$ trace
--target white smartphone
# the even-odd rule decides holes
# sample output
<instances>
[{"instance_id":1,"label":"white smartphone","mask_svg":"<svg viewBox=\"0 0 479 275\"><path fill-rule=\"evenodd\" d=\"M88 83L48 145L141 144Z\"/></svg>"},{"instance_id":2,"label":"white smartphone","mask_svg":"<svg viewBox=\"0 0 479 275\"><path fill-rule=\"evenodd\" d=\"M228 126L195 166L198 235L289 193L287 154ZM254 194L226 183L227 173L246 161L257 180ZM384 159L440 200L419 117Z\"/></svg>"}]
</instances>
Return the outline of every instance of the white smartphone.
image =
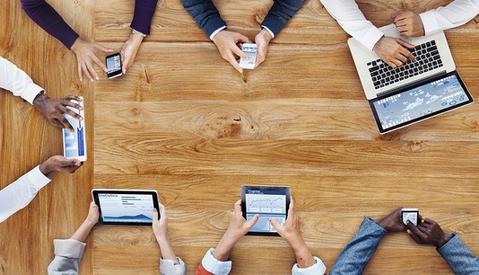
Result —
<instances>
[{"instance_id":1,"label":"white smartphone","mask_svg":"<svg viewBox=\"0 0 479 275\"><path fill-rule=\"evenodd\" d=\"M66 114L65 117L69 123L73 126L74 130L73 133L71 130L64 128L62 129L63 139L63 144L64 154L65 158L70 159L77 159L83 162L87 160L86 132L84 120L85 120L84 111L84 104L83 97L80 97L82 101L76 102L82 107L81 111L74 108L66 107L83 117L83 120L78 120Z\"/></svg>"},{"instance_id":2,"label":"white smartphone","mask_svg":"<svg viewBox=\"0 0 479 275\"><path fill-rule=\"evenodd\" d=\"M409 221L416 226L418 225L419 221L419 212L418 208L403 208L401 211L401 217L402 221L406 226L408 222Z\"/></svg>"},{"instance_id":3,"label":"white smartphone","mask_svg":"<svg viewBox=\"0 0 479 275\"><path fill-rule=\"evenodd\" d=\"M241 68L248 69L254 69L256 64L257 50L257 46L256 44L252 44L244 43L246 44L242 44L242 52L246 54L246 58L240 58L240 62L239 65Z\"/></svg>"}]
</instances>

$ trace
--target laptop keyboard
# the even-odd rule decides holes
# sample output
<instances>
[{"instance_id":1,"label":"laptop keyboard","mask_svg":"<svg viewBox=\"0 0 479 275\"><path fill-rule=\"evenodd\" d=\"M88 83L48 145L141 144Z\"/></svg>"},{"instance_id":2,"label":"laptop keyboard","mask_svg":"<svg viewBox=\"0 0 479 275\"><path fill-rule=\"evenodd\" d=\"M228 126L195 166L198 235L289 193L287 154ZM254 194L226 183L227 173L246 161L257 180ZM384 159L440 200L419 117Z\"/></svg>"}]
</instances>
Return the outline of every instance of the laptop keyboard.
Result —
<instances>
[{"instance_id":1,"label":"laptop keyboard","mask_svg":"<svg viewBox=\"0 0 479 275\"><path fill-rule=\"evenodd\" d=\"M411 52L416 58L415 62L410 61L397 68L392 68L380 59L367 63L373 83L376 89L378 89L392 84L443 66L443 64L436 45L436 41L432 40L416 46Z\"/></svg>"}]
</instances>

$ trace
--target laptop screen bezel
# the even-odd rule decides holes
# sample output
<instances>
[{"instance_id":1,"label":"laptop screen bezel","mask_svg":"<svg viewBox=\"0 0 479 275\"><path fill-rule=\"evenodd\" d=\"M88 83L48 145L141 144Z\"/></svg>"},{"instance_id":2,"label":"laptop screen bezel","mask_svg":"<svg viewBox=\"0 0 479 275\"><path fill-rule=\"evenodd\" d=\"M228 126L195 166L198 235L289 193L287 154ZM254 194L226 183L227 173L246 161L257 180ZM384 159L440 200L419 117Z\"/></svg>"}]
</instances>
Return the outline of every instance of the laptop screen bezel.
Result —
<instances>
[{"instance_id":1,"label":"laptop screen bezel","mask_svg":"<svg viewBox=\"0 0 479 275\"><path fill-rule=\"evenodd\" d=\"M440 114L463 106L471 103L474 101L470 93L466 87L463 81L456 70L448 73L439 75L437 77L429 78L427 80L419 82L416 84L405 87L407 88L400 89L396 92L383 95L369 101L370 107L371 109L380 133L386 133L426 119ZM416 88L435 81L451 76L451 75L455 75L464 91L467 96L468 100L453 106L448 107L444 109L428 114L394 126L384 129L382 126L376 109L374 103L378 101L395 95L404 93Z\"/></svg>"}]
</instances>

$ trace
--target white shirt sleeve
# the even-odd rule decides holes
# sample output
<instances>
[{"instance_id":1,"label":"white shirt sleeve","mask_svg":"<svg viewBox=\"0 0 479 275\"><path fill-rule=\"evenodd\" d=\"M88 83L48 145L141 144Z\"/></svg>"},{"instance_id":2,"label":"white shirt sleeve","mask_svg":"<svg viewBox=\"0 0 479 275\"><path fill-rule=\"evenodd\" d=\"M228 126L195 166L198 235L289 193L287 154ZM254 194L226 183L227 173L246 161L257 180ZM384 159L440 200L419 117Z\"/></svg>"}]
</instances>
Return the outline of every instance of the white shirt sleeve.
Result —
<instances>
[{"instance_id":1,"label":"white shirt sleeve","mask_svg":"<svg viewBox=\"0 0 479 275\"><path fill-rule=\"evenodd\" d=\"M37 85L36 85L28 75L24 71L20 69L15 65L6 59L0 57L0 88L2 88L11 91L15 96L19 96L33 105L33 101L38 94L44 89Z\"/></svg>"},{"instance_id":2,"label":"white shirt sleeve","mask_svg":"<svg viewBox=\"0 0 479 275\"><path fill-rule=\"evenodd\" d=\"M466 23L472 19L479 14L479 0L455 0L446 6L431 10L420 14L421 19L424 27L425 34L428 35L432 33L449 29L457 27Z\"/></svg>"},{"instance_id":3,"label":"white shirt sleeve","mask_svg":"<svg viewBox=\"0 0 479 275\"><path fill-rule=\"evenodd\" d=\"M176 260L166 259L160 259L160 267L159 265L160 274L171 275L185 275L187 274L186 267L185 263L178 257L177 256Z\"/></svg>"},{"instance_id":4,"label":"white shirt sleeve","mask_svg":"<svg viewBox=\"0 0 479 275\"><path fill-rule=\"evenodd\" d=\"M211 39L209 40L213 40L214 36L221 31L227 28L226 26L223 26L217 29L211 34L209 38Z\"/></svg>"},{"instance_id":5,"label":"white shirt sleeve","mask_svg":"<svg viewBox=\"0 0 479 275\"><path fill-rule=\"evenodd\" d=\"M29 172L18 179L0 191L0 223L4 221L9 217L29 204L34 198L40 189L50 182L51 180L40 171L39 166L37 166Z\"/></svg>"},{"instance_id":6,"label":"white shirt sleeve","mask_svg":"<svg viewBox=\"0 0 479 275\"><path fill-rule=\"evenodd\" d=\"M215 258L213 254L214 250L213 248L210 248L204 256L202 260L202 265L206 271L215 275L227 275L230 273L232 266L232 262L230 261L220 261Z\"/></svg>"},{"instance_id":7,"label":"white shirt sleeve","mask_svg":"<svg viewBox=\"0 0 479 275\"><path fill-rule=\"evenodd\" d=\"M331 15L347 33L353 37L366 47L371 50L384 34L380 29L374 26L371 22L366 19L355 1L356 0L320 0L321 2Z\"/></svg>"},{"instance_id":8,"label":"white shirt sleeve","mask_svg":"<svg viewBox=\"0 0 479 275\"><path fill-rule=\"evenodd\" d=\"M312 266L304 268L300 268L297 264L294 265L292 269L292 275L324 275L326 272L326 267L324 263L318 257L314 257L315 262Z\"/></svg>"}]
</instances>

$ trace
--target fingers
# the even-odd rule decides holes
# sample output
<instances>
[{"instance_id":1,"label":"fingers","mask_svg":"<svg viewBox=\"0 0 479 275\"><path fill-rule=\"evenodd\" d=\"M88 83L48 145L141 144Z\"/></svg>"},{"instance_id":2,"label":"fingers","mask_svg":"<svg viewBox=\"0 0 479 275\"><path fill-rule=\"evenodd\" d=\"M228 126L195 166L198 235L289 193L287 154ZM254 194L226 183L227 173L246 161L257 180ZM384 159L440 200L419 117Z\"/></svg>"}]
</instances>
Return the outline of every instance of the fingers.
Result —
<instances>
[{"instance_id":1,"label":"fingers","mask_svg":"<svg viewBox=\"0 0 479 275\"><path fill-rule=\"evenodd\" d=\"M152 216L153 222L159 221L158 220L158 212L156 208L153 208L152 212Z\"/></svg>"},{"instance_id":2,"label":"fingers","mask_svg":"<svg viewBox=\"0 0 479 275\"><path fill-rule=\"evenodd\" d=\"M73 132L74 130L73 126L71 125L65 117L60 117L62 118L57 118L57 119L60 123L62 128L64 128L68 129Z\"/></svg>"},{"instance_id":3,"label":"fingers","mask_svg":"<svg viewBox=\"0 0 479 275\"><path fill-rule=\"evenodd\" d=\"M407 226L408 228L411 232L412 233L418 237L421 241L427 238L426 234L424 232L420 230L409 221L408 220Z\"/></svg>"},{"instance_id":4,"label":"fingers","mask_svg":"<svg viewBox=\"0 0 479 275\"><path fill-rule=\"evenodd\" d=\"M409 228L407 231L408 234L416 243L421 244L422 242L422 240L417 236L413 233L412 232Z\"/></svg>"},{"instance_id":5,"label":"fingers","mask_svg":"<svg viewBox=\"0 0 479 275\"><path fill-rule=\"evenodd\" d=\"M80 63L78 63L77 66L78 74L80 81L83 81L82 67Z\"/></svg>"},{"instance_id":6,"label":"fingers","mask_svg":"<svg viewBox=\"0 0 479 275\"><path fill-rule=\"evenodd\" d=\"M412 50L415 48L415 45L413 45L400 39L396 39L396 40L400 45L409 49Z\"/></svg>"},{"instance_id":7,"label":"fingers","mask_svg":"<svg viewBox=\"0 0 479 275\"><path fill-rule=\"evenodd\" d=\"M91 80L89 81L93 81L93 77L90 74L87 68L87 65L86 64L82 64L81 66L82 70L82 73L86 75L85 76L89 79Z\"/></svg>"},{"instance_id":8,"label":"fingers","mask_svg":"<svg viewBox=\"0 0 479 275\"><path fill-rule=\"evenodd\" d=\"M276 231L280 231L280 230L282 226L282 224L280 224L277 220L273 218L269 218L269 221L273 227Z\"/></svg>"},{"instance_id":9,"label":"fingers","mask_svg":"<svg viewBox=\"0 0 479 275\"><path fill-rule=\"evenodd\" d=\"M127 67L128 61L127 62L124 48L120 51L120 55L122 63L122 70L123 74L126 74Z\"/></svg>"},{"instance_id":10,"label":"fingers","mask_svg":"<svg viewBox=\"0 0 479 275\"><path fill-rule=\"evenodd\" d=\"M97 74L92 65L93 64L87 63L86 66L88 70L90 75L92 76L91 80L93 81L93 79L98 80L99 80L99 78Z\"/></svg>"},{"instance_id":11,"label":"fingers","mask_svg":"<svg viewBox=\"0 0 479 275\"><path fill-rule=\"evenodd\" d=\"M163 204L159 203L159 210L160 220L164 220L167 219L167 215L165 206Z\"/></svg>"},{"instance_id":12,"label":"fingers","mask_svg":"<svg viewBox=\"0 0 479 275\"><path fill-rule=\"evenodd\" d=\"M404 56L407 60L405 62L408 60L412 61L413 62L417 61L416 60L415 56L408 50L404 48L401 48L400 51L401 55Z\"/></svg>"},{"instance_id":13,"label":"fingers","mask_svg":"<svg viewBox=\"0 0 479 275\"><path fill-rule=\"evenodd\" d=\"M102 51L106 53L109 53L113 51L112 49L105 47L99 44L94 44L95 48L98 50Z\"/></svg>"},{"instance_id":14,"label":"fingers","mask_svg":"<svg viewBox=\"0 0 479 275\"><path fill-rule=\"evenodd\" d=\"M64 114L66 114L78 120L83 120L83 119L79 114L68 108L62 105L61 105L58 107L61 112L62 116Z\"/></svg>"},{"instance_id":15,"label":"fingers","mask_svg":"<svg viewBox=\"0 0 479 275\"><path fill-rule=\"evenodd\" d=\"M238 46L234 45L231 49L234 53L235 54L240 57L243 58L247 57L246 56L246 55Z\"/></svg>"},{"instance_id":16,"label":"fingers","mask_svg":"<svg viewBox=\"0 0 479 275\"><path fill-rule=\"evenodd\" d=\"M91 57L94 63L96 63L106 74L107 70L106 65L101 61L100 60L96 55L92 55ZM96 71L95 74L96 76Z\"/></svg>"},{"instance_id":17,"label":"fingers","mask_svg":"<svg viewBox=\"0 0 479 275\"><path fill-rule=\"evenodd\" d=\"M245 224L248 228L249 229L255 225L259 219L259 214L256 214L253 218L246 221Z\"/></svg>"},{"instance_id":18,"label":"fingers","mask_svg":"<svg viewBox=\"0 0 479 275\"><path fill-rule=\"evenodd\" d=\"M235 202L234 207L234 212L237 213L242 213L241 206L241 200L239 200Z\"/></svg>"},{"instance_id":19,"label":"fingers","mask_svg":"<svg viewBox=\"0 0 479 275\"><path fill-rule=\"evenodd\" d=\"M399 15L403 13L403 10L398 10L396 11L391 14L391 19L394 21L396 21L396 19Z\"/></svg>"},{"instance_id":20,"label":"fingers","mask_svg":"<svg viewBox=\"0 0 479 275\"><path fill-rule=\"evenodd\" d=\"M236 59L231 52L229 52L226 57L227 57L226 59L238 72L242 73L243 71L243 70L239 65Z\"/></svg>"},{"instance_id":21,"label":"fingers","mask_svg":"<svg viewBox=\"0 0 479 275\"><path fill-rule=\"evenodd\" d=\"M73 97L69 97L62 99L62 101L61 102L63 106L68 106L78 110L82 110L83 109L81 105L77 103L73 102L76 101L78 102L81 101L80 98L71 96Z\"/></svg>"},{"instance_id":22,"label":"fingers","mask_svg":"<svg viewBox=\"0 0 479 275\"><path fill-rule=\"evenodd\" d=\"M247 37L239 33L237 33L235 37L235 41L236 43L240 42L245 43L251 43L251 40Z\"/></svg>"}]
</instances>

